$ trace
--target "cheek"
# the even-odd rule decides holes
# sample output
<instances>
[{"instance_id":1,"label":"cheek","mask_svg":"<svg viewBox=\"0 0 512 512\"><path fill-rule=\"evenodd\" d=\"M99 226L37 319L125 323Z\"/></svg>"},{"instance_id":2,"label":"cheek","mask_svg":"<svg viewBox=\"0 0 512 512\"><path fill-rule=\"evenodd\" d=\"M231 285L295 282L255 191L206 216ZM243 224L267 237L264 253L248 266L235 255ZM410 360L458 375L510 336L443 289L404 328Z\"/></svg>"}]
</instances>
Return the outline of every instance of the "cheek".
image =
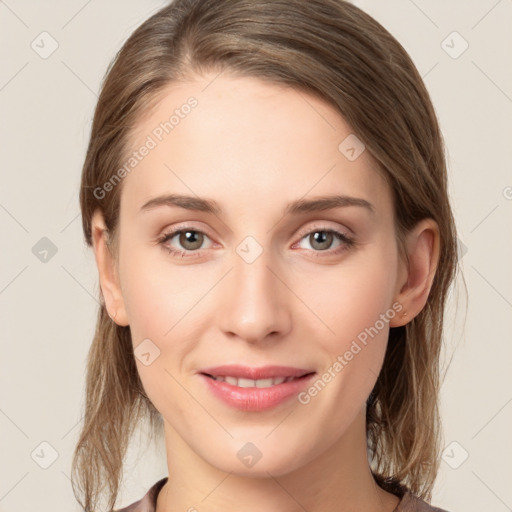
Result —
<instances>
[{"instance_id":1,"label":"cheek","mask_svg":"<svg viewBox=\"0 0 512 512\"><path fill-rule=\"evenodd\" d=\"M193 306L201 296L202 287L195 286L193 277L178 269L174 271L161 255L158 260L152 257L154 252L159 253L158 247L152 251L143 251L134 247L129 250L127 246L125 253L130 255L121 259L120 270L124 301L128 316L137 369L144 389L158 411L172 410L186 415L186 411L181 410L182 404L186 404L189 397L175 379L180 380L183 363L188 361L188 355L195 346L194 336L195 332L190 326L190 320L195 313ZM149 352L151 360L148 365L136 356L141 352ZM141 350L139 344L147 349Z\"/></svg>"},{"instance_id":2,"label":"cheek","mask_svg":"<svg viewBox=\"0 0 512 512\"><path fill-rule=\"evenodd\" d=\"M170 314L170 305L173 301L173 294L169 286L164 294L164 280L153 273L139 268L131 272L126 272L123 287L123 294L134 345L137 345L140 339L148 338L152 339L161 337L170 329L172 318Z\"/></svg>"},{"instance_id":3,"label":"cheek","mask_svg":"<svg viewBox=\"0 0 512 512\"><path fill-rule=\"evenodd\" d=\"M322 277L316 279L314 286L312 282L302 289L303 297L309 297L307 299L324 323L334 335L330 337L344 344L354 338L366 328L373 326L383 313L390 310L393 299L396 266L393 258L382 258L382 254L375 250L375 255L369 254L359 258L355 258Z\"/></svg>"},{"instance_id":4,"label":"cheek","mask_svg":"<svg viewBox=\"0 0 512 512\"><path fill-rule=\"evenodd\" d=\"M345 421L344 416L352 417L363 404L372 390L383 364L389 333L389 321L397 314L392 307L395 279L396 260L393 250L387 252L376 246L338 268L323 281L325 294L310 293L310 297L316 296L316 310L329 329L323 329L324 334L317 338L323 352L329 356L322 381L331 390L322 398L337 410L337 425Z\"/></svg>"},{"instance_id":5,"label":"cheek","mask_svg":"<svg viewBox=\"0 0 512 512\"><path fill-rule=\"evenodd\" d=\"M192 272L192 266L186 267L175 267L165 259L164 251L160 247L142 248L127 243L121 252L120 267L120 275L124 302L128 316L134 344L135 345L145 338L163 339L171 335L166 336L187 312L201 295L202 288L197 278L197 272Z\"/></svg>"}]
</instances>

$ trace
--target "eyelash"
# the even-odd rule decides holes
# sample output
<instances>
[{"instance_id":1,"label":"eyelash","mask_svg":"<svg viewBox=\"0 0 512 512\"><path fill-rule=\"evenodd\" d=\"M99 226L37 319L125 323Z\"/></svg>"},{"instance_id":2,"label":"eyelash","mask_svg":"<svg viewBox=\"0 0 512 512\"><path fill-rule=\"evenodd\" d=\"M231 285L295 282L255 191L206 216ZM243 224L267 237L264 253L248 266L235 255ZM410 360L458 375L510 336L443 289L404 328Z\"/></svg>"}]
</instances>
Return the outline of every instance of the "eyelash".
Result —
<instances>
[{"instance_id":1,"label":"eyelash","mask_svg":"<svg viewBox=\"0 0 512 512\"><path fill-rule=\"evenodd\" d=\"M326 253L330 256L336 255L348 250L357 245L354 239L341 232L325 226L317 225L307 232L302 234L299 241L312 234L318 232L332 233L340 241L344 244L334 250L317 251L313 250L314 256L319 258L326 257L321 254ZM180 228L164 234L157 239L157 243L170 254L175 257L180 257L192 258L200 256L201 254L200 250L179 250L173 249L164 244L182 232L192 231L195 233L200 233L208 236L207 234L191 226L182 226Z\"/></svg>"}]
</instances>

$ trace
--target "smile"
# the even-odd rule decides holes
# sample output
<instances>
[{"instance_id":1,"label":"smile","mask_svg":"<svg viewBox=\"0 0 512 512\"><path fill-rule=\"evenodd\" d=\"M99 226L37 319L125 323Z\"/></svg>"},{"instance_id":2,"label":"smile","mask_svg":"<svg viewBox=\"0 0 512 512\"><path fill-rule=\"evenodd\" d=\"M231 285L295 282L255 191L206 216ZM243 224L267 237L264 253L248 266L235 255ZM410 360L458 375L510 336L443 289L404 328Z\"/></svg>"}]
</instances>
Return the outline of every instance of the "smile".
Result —
<instances>
[{"instance_id":1,"label":"smile","mask_svg":"<svg viewBox=\"0 0 512 512\"><path fill-rule=\"evenodd\" d=\"M249 388L254 387L261 388L265 388L277 385L297 379L301 377L279 377L260 379L255 380L246 378L240 378L232 376L216 376L206 375L212 378L219 382L225 382L233 386L244 388Z\"/></svg>"},{"instance_id":2,"label":"smile","mask_svg":"<svg viewBox=\"0 0 512 512\"><path fill-rule=\"evenodd\" d=\"M199 374L211 394L225 404L236 409L247 412L260 412L271 409L285 403L291 403L292 398L298 395L309 383L314 376L315 372L296 377L291 376L269 377L262 379L252 379L230 376L214 376L204 373Z\"/></svg>"}]
</instances>

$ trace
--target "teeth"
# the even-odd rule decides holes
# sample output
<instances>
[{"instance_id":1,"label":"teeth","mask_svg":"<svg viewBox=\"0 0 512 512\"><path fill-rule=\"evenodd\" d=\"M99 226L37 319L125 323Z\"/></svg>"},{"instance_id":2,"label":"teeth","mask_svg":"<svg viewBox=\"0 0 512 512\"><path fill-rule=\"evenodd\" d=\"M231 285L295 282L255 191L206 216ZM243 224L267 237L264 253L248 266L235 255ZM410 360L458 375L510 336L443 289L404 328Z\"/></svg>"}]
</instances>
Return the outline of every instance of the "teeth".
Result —
<instances>
[{"instance_id":1,"label":"teeth","mask_svg":"<svg viewBox=\"0 0 512 512\"><path fill-rule=\"evenodd\" d=\"M289 382L295 378L293 377L278 377L254 380L245 378L238 378L231 376L226 376L224 377L220 376L218 377L214 377L214 379L220 382L224 381L231 385L244 388L254 387L263 388L269 387L280 384L284 382Z\"/></svg>"}]
</instances>

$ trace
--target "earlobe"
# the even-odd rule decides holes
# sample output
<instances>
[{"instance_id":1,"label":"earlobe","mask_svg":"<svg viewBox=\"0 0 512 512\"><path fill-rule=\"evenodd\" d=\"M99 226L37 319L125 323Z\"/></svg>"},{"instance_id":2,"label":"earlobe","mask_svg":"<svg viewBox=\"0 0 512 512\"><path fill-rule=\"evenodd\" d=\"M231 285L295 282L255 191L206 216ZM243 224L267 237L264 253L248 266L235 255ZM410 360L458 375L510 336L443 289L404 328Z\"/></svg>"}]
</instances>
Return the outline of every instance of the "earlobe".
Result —
<instances>
[{"instance_id":1,"label":"earlobe","mask_svg":"<svg viewBox=\"0 0 512 512\"><path fill-rule=\"evenodd\" d=\"M423 219L408 234L406 240L406 248L409 260L408 266L400 275L401 280L397 283L399 292L394 299L403 306L402 313L396 316L390 323L390 327L397 327L406 324L422 311L427 301L433 282L439 259L440 249L440 237L437 223L432 219Z\"/></svg>"},{"instance_id":2,"label":"earlobe","mask_svg":"<svg viewBox=\"0 0 512 512\"><path fill-rule=\"evenodd\" d=\"M104 222L103 214L99 209L94 212L92 219L92 235L93 247L96 263L98 270L101 290L107 311L112 320L119 325L125 326L129 324L120 285L119 278L116 266L115 258L107 244L108 236L108 231Z\"/></svg>"}]
</instances>

